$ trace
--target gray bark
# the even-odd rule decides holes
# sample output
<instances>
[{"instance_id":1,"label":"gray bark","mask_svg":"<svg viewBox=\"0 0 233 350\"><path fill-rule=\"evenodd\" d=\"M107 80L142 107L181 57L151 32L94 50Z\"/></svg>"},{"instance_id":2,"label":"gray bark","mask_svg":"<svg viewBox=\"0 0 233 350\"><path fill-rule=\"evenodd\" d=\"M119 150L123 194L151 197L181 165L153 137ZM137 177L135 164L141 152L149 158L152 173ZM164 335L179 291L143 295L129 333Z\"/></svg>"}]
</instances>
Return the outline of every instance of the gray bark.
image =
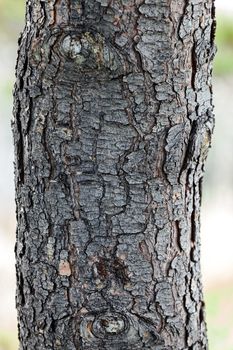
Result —
<instances>
[{"instance_id":1,"label":"gray bark","mask_svg":"<svg viewBox=\"0 0 233 350\"><path fill-rule=\"evenodd\" d=\"M56 0L46 1L32 0L27 3L26 25L20 40L14 103L15 174L17 214L17 300L20 350L39 350L150 349L162 350L207 349L207 343L200 269L200 201L203 170L213 128L211 74L214 51L214 8L212 0Z\"/></svg>"}]
</instances>

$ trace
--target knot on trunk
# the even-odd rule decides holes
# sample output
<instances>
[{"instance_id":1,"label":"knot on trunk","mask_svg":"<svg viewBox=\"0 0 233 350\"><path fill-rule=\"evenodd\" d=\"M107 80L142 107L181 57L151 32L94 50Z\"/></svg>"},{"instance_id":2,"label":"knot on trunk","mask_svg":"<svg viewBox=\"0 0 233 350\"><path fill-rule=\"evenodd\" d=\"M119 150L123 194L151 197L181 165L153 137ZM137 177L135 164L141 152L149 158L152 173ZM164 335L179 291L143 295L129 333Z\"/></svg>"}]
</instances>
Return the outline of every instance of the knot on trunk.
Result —
<instances>
[{"instance_id":1,"label":"knot on trunk","mask_svg":"<svg viewBox=\"0 0 233 350\"><path fill-rule=\"evenodd\" d=\"M121 54L117 48L116 48L100 34L92 34L89 32L85 32L83 33L69 33L62 37L60 44L60 51L63 56L74 63L77 69L83 72L89 72L97 71L108 72L114 77L121 75L130 73L130 68L126 58Z\"/></svg>"},{"instance_id":2,"label":"knot on trunk","mask_svg":"<svg viewBox=\"0 0 233 350\"><path fill-rule=\"evenodd\" d=\"M108 350L111 346L112 349L122 349L127 350L133 347L137 348L150 349L151 347L164 345L164 341L161 336L156 330L156 325L146 320L145 316L141 318L127 312L113 311L105 311L94 314L86 314L83 319L80 326L80 333L82 341L82 345L90 348L94 345L99 348L104 344Z\"/></svg>"},{"instance_id":3,"label":"knot on trunk","mask_svg":"<svg viewBox=\"0 0 233 350\"><path fill-rule=\"evenodd\" d=\"M126 331L128 327L128 323L126 318L122 315L119 313L112 313L108 313L100 314L94 321L92 325L92 330L94 335L98 338L102 338L120 335L122 332Z\"/></svg>"}]
</instances>

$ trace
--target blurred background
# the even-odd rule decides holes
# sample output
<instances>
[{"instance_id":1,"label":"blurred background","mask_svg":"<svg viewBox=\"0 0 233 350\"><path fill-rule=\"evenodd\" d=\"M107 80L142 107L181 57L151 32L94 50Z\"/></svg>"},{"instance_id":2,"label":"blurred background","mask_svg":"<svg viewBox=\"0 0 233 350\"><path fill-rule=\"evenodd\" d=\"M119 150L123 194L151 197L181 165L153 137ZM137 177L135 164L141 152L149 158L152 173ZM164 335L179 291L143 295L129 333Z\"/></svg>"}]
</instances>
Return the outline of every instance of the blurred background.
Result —
<instances>
[{"instance_id":1,"label":"blurred background","mask_svg":"<svg viewBox=\"0 0 233 350\"><path fill-rule=\"evenodd\" d=\"M216 0L218 25L216 38L218 47L218 51L214 66L214 94L216 121L216 126L211 150L209 154L205 178L202 211L202 267L205 292L207 319L209 336L210 350L233 350L233 157L232 153L233 149L233 1L227 0ZM10 124L12 112L12 92L14 81L14 71L17 49L17 39L23 27L25 0L0 0L0 45L1 49L0 66L0 163L2 167L0 181L0 296L1 303L0 310L0 350L17 350L17 334L16 315L14 299L15 295L15 269L14 265L15 217L13 167L13 148Z\"/></svg>"}]
</instances>

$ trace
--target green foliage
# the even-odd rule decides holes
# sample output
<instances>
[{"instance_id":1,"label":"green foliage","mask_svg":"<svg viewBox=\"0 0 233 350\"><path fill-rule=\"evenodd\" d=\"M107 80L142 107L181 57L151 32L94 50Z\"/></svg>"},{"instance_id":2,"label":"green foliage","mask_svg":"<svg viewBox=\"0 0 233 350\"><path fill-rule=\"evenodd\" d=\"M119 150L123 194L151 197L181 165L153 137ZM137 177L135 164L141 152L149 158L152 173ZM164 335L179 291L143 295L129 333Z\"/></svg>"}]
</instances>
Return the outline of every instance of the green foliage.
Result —
<instances>
[{"instance_id":1,"label":"green foliage","mask_svg":"<svg viewBox=\"0 0 233 350\"><path fill-rule=\"evenodd\" d=\"M17 335L15 334L9 333L11 332L6 332L0 331L0 350L16 350L18 348L18 344Z\"/></svg>"},{"instance_id":2,"label":"green foliage","mask_svg":"<svg viewBox=\"0 0 233 350\"><path fill-rule=\"evenodd\" d=\"M16 0L18 1L12 0L0 0L0 17L1 19L10 20L17 20L21 19L24 13L25 4L25 0Z\"/></svg>"},{"instance_id":3,"label":"green foliage","mask_svg":"<svg viewBox=\"0 0 233 350\"><path fill-rule=\"evenodd\" d=\"M211 350L233 350L232 341L233 317L233 283L230 284L225 286L221 285L213 289L206 293L206 303L207 323L209 342L209 346Z\"/></svg>"},{"instance_id":4,"label":"green foliage","mask_svg":"<svg viewBox=\"0 0 233 350\"><path fill-rule=\"evenodd\" d=\"M222 15L217 18L216 42L218 49L218 51L214 61L214 73L217 75L222 75L226 74L233 73L233 22L232 17L222 16Z\"/></svg>"},{"instance_id":5,"label":"green foliage","mask_svg":"<svg viewBox=\"0 0 233 350\"><path fill-rule=\"evenodd\" d=\"M217 44L222 45L229 46L233 48L233 22L231 17L223 16L219 16L217 19L217 27L216 38Z\"/></svg>"},{"instance_id":6,"label":"green foliage","mask_svg":"<svg viewBox=\"0 0 233 350\"><path fill-rule=\"evenodd\" d=\"M25 0L0 0L0 29L1 37L4 33L4 36L8 37L9 40L13 39L14 41L15 36L18 36L19 32L22 28L23 24L25 8Z\"/></svg>"}]
</instances>

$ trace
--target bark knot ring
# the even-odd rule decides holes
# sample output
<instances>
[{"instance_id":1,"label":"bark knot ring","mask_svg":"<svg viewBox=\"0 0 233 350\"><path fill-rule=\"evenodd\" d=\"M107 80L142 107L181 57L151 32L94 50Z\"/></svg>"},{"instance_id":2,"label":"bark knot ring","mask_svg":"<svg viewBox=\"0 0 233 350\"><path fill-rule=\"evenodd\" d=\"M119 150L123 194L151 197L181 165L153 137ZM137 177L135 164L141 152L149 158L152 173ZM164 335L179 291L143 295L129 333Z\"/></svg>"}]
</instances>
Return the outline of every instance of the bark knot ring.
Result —
<instances>
[{"instance_id":1,"label":"bark knot ring","mask_svg":"<svg viewBox=\"0 0 233 350\"><path fill-rule=\"evenodd\" d=\"M62 44L62 48L65 54L72 59L74 59L79 55L80 55L82 49L82 45L80 40L78 38L67 35L63 40Z\"/></svg>"},{"instance_id":2,"label":"bark knot ring","mask_svg":"<svg viewBox=\"0 0 233 350\"><path fill-rule=\"evenodd\" d=\"M96 337L116 336L122 334L128 327L128 323L126 319L123 315L119 313L115 313L107 312L108 313L101 314L97 316L93 323L92 328L93 332Z\"/></svg>"}]
</instances>

